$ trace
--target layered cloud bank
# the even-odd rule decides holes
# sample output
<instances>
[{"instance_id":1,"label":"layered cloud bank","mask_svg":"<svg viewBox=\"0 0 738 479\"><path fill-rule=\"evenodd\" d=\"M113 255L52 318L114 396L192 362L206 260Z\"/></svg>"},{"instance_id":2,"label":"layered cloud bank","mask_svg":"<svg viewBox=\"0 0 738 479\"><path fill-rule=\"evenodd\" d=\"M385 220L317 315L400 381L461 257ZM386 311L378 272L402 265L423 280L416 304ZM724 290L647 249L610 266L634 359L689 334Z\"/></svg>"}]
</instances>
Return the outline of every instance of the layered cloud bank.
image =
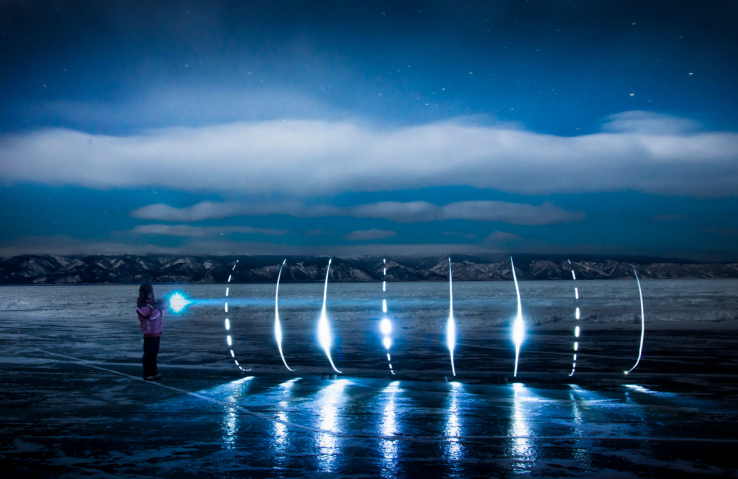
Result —
<instances>
[{"instance_id":1,"label":"layered cloud bank","mask_svg":"<svg viewBox=\"0 0 738 479\"><path fill-rule=\"evenodd\" d=\"M494 201L473 201L457 202L439 206L424 201L410 202L381 202L350 207L341 207L321 205L308 205L294 201L288 201L276 203L248 203L242 204L205 201L187 208L177 208L164 204L154 204L134 210L130 213L134 218L175 222L193 222L237 216L260 216L276 214L307 218L334 216L343 216L384 219L401 223L412 223L458 219L477 221L498 222L521 225L544 225L579 221L584 218L584 213L567 211L548 203L539 206L517 203Z\"/></svg>"},{"instance_id":2,"label":"layered cloud bank","mask_svg":"<svg viewBox=\"0 0 738 479\"><path fill-rule=\"evenodd\" d=\"M63 129L49 129L29 134L7 135L0 140L0 179L7 184L31 182L52 185L76 185L94 188L152 187L191 191L301 197L336 194L349 191L383 191L436 186L463 185L524 194L573 193L632 190L655 194L706 197L734 196L738 190L738 133L700 131L690 121L634 111L612 117L603 132L573 137L547 135L502 125L482 126L451 122L388 129L376 128L357 122L331 122L312 120L271 121L188 128L162 129L127 137L96 135ZM440 218L452 211L429 213Z\"/></svg>"}]
</instances>

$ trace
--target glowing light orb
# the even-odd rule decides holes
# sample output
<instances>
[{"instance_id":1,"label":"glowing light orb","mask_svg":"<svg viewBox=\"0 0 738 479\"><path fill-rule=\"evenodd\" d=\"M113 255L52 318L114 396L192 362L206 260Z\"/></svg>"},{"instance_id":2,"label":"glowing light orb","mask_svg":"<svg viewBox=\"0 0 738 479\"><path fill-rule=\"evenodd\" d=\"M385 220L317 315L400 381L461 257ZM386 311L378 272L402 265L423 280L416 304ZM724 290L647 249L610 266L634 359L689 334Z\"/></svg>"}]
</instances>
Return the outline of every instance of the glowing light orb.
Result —
<instances>
[{"instance_id":1,"label":"glowing light orb","mask_svg":"<svg viewBox=\"0 0 738 479\"><path fill-rule=\"evenodd\" d=\"M518 368L520 348L524 339L525 331L522 315L521 299L520 297L519 288L515 272L513 259L511 256L511 265L517 296L517 315L513 325L512 338L516 349L515 362L514 377L516 377Z\"/></svg>"},{"instance_id":2,"label":"glowing light orb","mask_svg":"<svg viewBox=\"0 0 738 479\"><path fill-rule=\"evenodd\" d=\"M188 300L181 294L177 292L171 295L168 300L169 302L170 308L173 312L178 313L182 311L187 305L193 303Z\"/></svg>"},{"instance_id":3,"label":"glowing light orb","mask_svg":"<svg viewBox=\"0 0 738 479\"><path fill-rule=\"evenodd\" d=\"M524 341L525 333L522 317L518 315L515 320L513 325L513 329L512 333L513 341L516 345L520 345Z\"/></svg>"},{"instance_id":4,"label":"glowing light orb","mask_svg":"<svg viewBox=\"0 0 738 479\"><path fill-rule=\"evenodd\" d=\"M387 337L386 336L383 340L383 344L386 349L390 349L390 348L392 344L391 339Z\"/></svg>"},{"instance_id":5,"label":"glowing light orb","mask_svg":"<svg viewBox=\"0 0 738 479\"><path fill-rule=\"evenodd\" d=\"M384 317L380 323L380 331L381 331L383 335L387 336L391 334L392 330L392 325L389 319Z\"/></svg>"}]
</instances>

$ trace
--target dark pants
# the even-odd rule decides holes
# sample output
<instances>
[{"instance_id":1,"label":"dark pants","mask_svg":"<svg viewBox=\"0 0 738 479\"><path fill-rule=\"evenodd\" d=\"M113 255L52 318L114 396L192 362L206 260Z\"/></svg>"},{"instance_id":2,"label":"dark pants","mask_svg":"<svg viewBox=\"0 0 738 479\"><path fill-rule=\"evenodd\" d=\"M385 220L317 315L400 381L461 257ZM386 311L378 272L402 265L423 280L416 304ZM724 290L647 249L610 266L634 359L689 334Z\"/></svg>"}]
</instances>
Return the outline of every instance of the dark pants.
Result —
<instances>
[{"instance_id":1,"label":"dark pants","mask_svg":"<svg viewBox=\"0 0 738 479\"><path fill-rule=\"evenodd\" d=\"M157 356L159 351L160 341L160 337L144 337L143 373L144 379L157 374Z\"/></svg>"}]
</instances>

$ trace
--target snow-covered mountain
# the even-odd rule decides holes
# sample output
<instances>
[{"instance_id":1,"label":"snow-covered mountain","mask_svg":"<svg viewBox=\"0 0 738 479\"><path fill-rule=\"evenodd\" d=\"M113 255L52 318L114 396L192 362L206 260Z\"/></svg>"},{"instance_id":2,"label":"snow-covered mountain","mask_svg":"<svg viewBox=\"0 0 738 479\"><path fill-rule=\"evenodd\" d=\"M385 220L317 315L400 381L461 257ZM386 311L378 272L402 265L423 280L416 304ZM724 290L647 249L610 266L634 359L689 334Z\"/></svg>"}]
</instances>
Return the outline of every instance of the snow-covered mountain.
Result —
<instances>
[{"instance_id":1,"label":"snow-covered mountain","mask_svg":"<svg viewBox=\"0 0 738 479\"><path fill-rule=\"evenodd\" d=\"M143 256L135 255L68 257L44 255L24 255L0 259L0 284L67 284L159 282L178 283L218 283L227 281L228 275L233 275L232 282L274 282L284 257L268 256ZM515 256L516 275L523 280L570 279L573 268L578 279L606 279L633 278L633 266L642 278L738 278L738 263L696 263L677 260L669 262L663 260L644 258L576 258L569 262L566 258L529 255ZM444 281L448 279L448 258L423 256L395 257L363 256L365 257L333 258L329 279L334 282L399 281ZM512 279L511 264L508 256L482 256L452 255L454 281L491 281ZM283 282L322 282L325 276L328 257L288 257L282 277ZM387 276L382 275L386 260ZM232 269L238 259L238 267Z\"/></svg>"}]
</instances>

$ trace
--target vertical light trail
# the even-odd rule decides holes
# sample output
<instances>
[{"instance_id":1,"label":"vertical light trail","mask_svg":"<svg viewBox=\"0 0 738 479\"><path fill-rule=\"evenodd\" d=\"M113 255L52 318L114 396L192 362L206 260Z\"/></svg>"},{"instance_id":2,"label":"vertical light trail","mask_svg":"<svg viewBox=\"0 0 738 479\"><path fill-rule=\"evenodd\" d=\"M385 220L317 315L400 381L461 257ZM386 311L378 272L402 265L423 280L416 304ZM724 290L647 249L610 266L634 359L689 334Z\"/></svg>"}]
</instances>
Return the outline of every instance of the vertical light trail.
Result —
<instances>
[{"instance_id":1,"label":"vertical light trail","mask_svg":"<svg viewBox=\"0 0 738 479\"><path fill-rule=\"evenodd\" d=\"M633 267L634 274L637 281L639 292L641 312L641 336L640 341L639 352L637 360L634 366L629 370L624 372L625 375L629 374L632 371L637 367L641 359L645 333L645 324L644 307L640 282L635 267Z\"/></svg>"},{"instance_id":2,"label":"vertical light trail","mask_svg":"<svg viewBox=\"0 0 738 479\"><path fill-rule=\"evenodd\" d=\"M283 354L282 345L282 330L279 317L278 310L278 296L279 286L281 275L282 270L286 262L286 258L282 264L279 271L276 287L275 300L275 335L281 357L284 364L286 368L290 371L294 371L287 364Z\"/></svg>"},{"instance_id":3,"label":"vertical light trail","mask_svg":"<svg viewBox=\"0 0 738 479\"><path fill-rule=\"evenodd\" d=\"M577 355L578 344L577 340L579 337L580 331L580 327L577 325L575 328L575 342L576 348L574 349L572 370L569 376L571 377L575 372L576 367ZM577 321L580 319L580 311L578 305L575 310L575 317ZM576 275L571 262L568 258L568 261L572 269L571 269L573 280L576 281ZM575 285L574 292L575 290L575 301L579 299L578 289Z\"/></svg>"},{"instance_id":4,"label":"vertical light trail","mask_svg":"<svg viewBox=\"0 0 738 479\"><path fill-rule=\"evenodd\" d=\"M226 341L229 347L229 350L232 357L236 366L242 371L249 371L252 369L245 369L239 364L234 352L233 347L233 341L231 335L230 336L231 323L228 317L226 317L224 322L226 333ZM228 313L228 304L227 299L229 296L229 287L227 287L225 293L226 301L224 307L225 313ZM232 268L232 272L235 271L238 261L238 259ZM227 282L230 283L233 275L229 275Z\"/></svg>"},{"instance_id":5,"label":"vertical light trail","mask_svg":"<svg viewBox=\"0 0 738 479\"><path fill-rule=\"evenodd\" d=\"M331 340L331 335L326 313L326 308L327 290L330 267L332 259L329 259L325 280L323 304L320 318L318 328L319 341L327 356L333 369L338 373L343 373L335 367L330 354Z\"/></svg>"},{"instance_id":6,"label":"vertical light trail","mask_svg":"<svg viewBox=\"0 0 738 479\"><path fill-rule=\"evenodd\" d=\"M512 335L516 350L515 361L514 377L516 377L518 368L520 348L524 338L524 325L522 315L521 299L520 297L519 288L515 272L513 259L511 256L511 265L517 296L517 315L514 321Z\"/></svg>"},{"instance_id":7,"label":"vertical light trail","mask_svg":"<svg viewBox=\"0 0 738 479\"><path fill-rule=\"evenodd\" d=\"M451 259L449 256L449 282L450 304L450 311L447 326L447 345L449 350L453 376L455 376L454 353L456 338L456 331L453 313L453 302L452 279L452 268Z\"/></svg>"},{"instance_id":8,"label":"vertical light trail","mask_svg":"<svg viewBox=\"0 0 738 479\"><path fill-rule=\"evenodd\" d=\"M386 298L383 298L382 303L383 318L380 323L380 330L383 336L383 339L382 343L386 350L389 369L392 375L395 375L391 362L390 350L392 343L391 337L390 337L392 330L392 323L386 315L387 311ZM383 292L386 292L386 259L383 260L384 265L383 272L384 277L383 280Z\"/></svg>"}]
</instances>

